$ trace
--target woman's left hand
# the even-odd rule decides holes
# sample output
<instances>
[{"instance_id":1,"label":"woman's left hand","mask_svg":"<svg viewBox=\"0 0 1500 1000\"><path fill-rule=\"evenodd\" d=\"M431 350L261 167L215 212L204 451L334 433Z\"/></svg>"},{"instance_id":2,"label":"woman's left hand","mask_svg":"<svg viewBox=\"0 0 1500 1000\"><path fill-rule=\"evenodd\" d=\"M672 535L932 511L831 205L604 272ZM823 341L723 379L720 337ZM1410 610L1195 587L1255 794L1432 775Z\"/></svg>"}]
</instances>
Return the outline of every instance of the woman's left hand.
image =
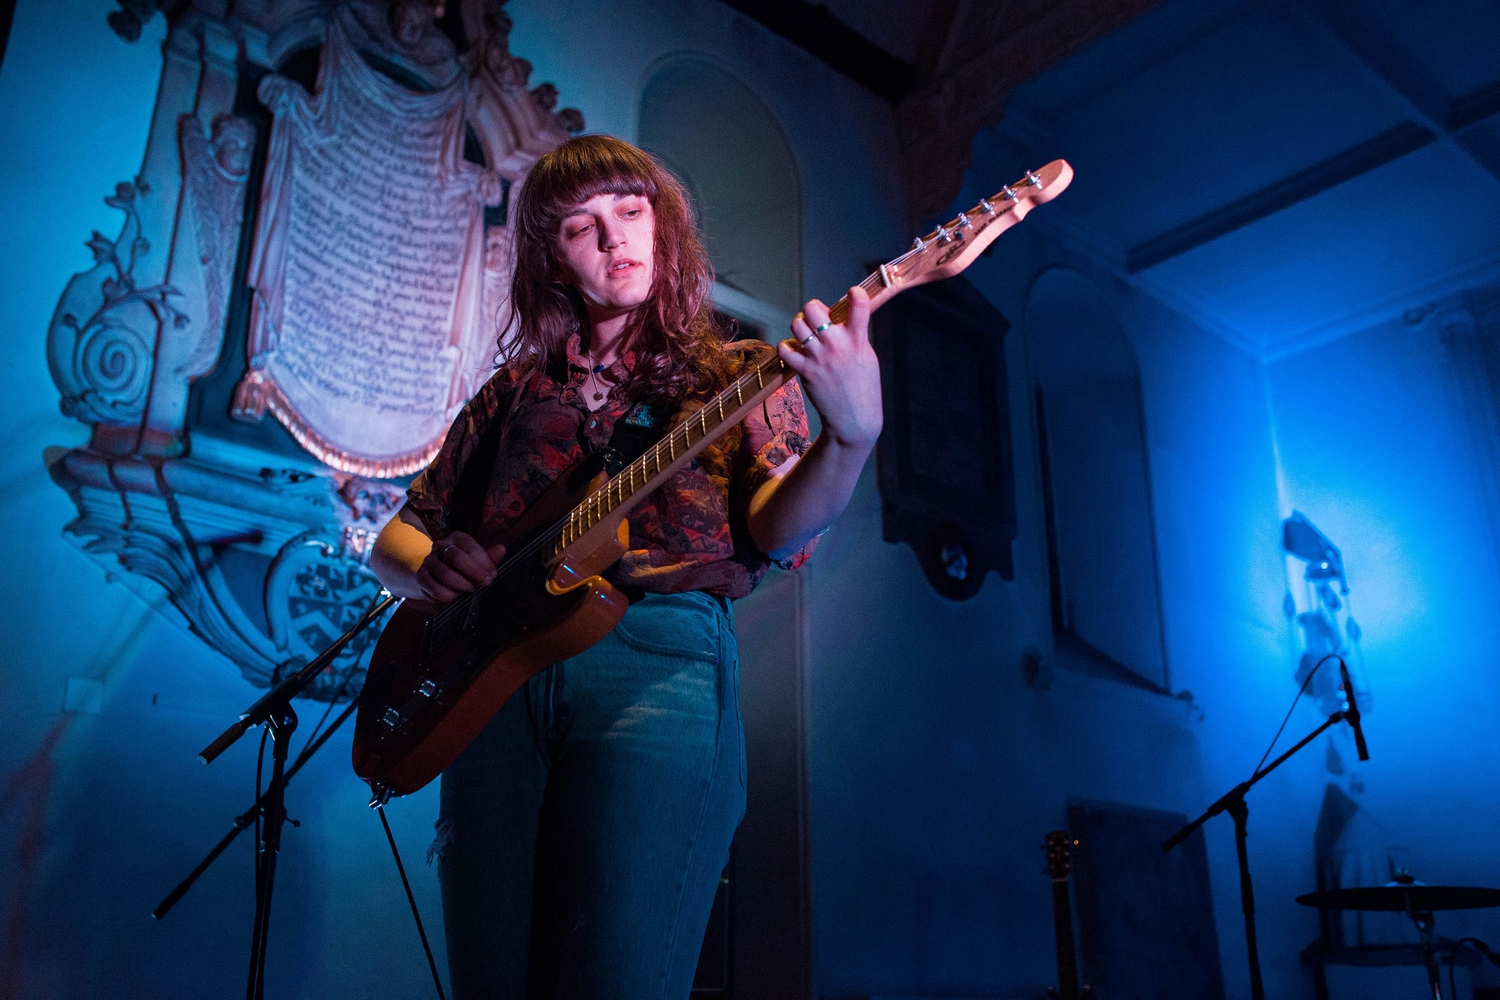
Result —
<instances>
[{"instance_id":1,"label":"woman's left hand","mask_svg":"<svg viewBox=\"0 0 1500 1000\"><path fill-rule=\"evenodd\" d=\"M844 323L830 323L829 309L818 299L810 300L791 324L793 339L783 340L778 348L782 361L800 377L804 390L823 421L824 432L840 446L870 450L881 432L883 417L879 363L868 336L871 309L868 294L859 286L849 289L850 315Z\"/></svg>"}]
</instances>

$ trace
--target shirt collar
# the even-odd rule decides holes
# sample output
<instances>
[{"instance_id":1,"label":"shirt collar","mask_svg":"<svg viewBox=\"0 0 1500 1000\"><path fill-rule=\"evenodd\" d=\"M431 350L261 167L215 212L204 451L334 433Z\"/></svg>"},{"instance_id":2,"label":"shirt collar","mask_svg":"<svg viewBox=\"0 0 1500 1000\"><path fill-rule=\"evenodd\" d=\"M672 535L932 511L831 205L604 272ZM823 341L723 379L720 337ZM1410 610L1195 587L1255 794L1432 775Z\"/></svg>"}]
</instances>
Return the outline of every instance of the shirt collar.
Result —
<instances>
[{"instance_id":1,"label":"shirt collar","mask_svg":"<svg viewBox=\"0 0 1500 1000\"><path fill-rule=\"evenodd\" d=\"M568 337L565 348L569 366L587 372L591 366L588 354L582 349L581 333L575 332ZM613 381L618 382L624 381L634 369L636 364L636 352L632 349L627 349L607 368L614 377Z\"/></svg>"}]
</instances>

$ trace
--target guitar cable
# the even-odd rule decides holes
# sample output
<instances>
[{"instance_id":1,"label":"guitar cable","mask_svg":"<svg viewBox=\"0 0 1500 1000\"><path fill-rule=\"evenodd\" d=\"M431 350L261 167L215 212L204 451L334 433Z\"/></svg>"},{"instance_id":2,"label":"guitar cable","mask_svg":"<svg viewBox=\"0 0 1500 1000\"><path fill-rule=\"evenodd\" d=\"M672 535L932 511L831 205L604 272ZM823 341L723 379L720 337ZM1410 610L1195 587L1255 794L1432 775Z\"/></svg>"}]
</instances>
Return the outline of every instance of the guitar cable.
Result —
<instances>
[{"instance_id":1,"label":"guitar cable","mask_svg":"<svg viewBox=\"0 0 1500 1000\"><path fill-rule=\"evenodd\" d=\"M379 803L375 807L383 827L414 917L439 1000L446 1000L440 977L424 926L390 826L384 810L384 803Z\"/></svg>"},{"instance_id":2,"label":"guitar cable","mask_svg":"<svg viewBox=\"0 0 1500 1000\"><path fill-rule=\"evenodd\" d=\"M1330 660L1338 660L1342 665L1345 660L1337 653L1329 653L1322 657L1314 666L1303 681L1286 715L1268 747L1260 760L1252 771L1252 777L1258 774L1261 767L1270 756L1292 715L1300 699L1307 690L1314 676L1322 665ZM1347 693L1352 702L1354 696L1352 691Z\"/></svg>"},{"instance_id":3,"label":"guitar cable","mask_svg":"<svg viewBox=\"0 0 1500 1000\"><path fill-rule=\"evenodd\" d=\"M1453 947L1448 956L1448 967L1450 983L1450 993L1455 999L1458 995L1456 988L1455 971L1456 958L1458 953L1466 943L1486 957L1491 963L1500 969L1500 956L1489 947L1485 942L1473 937L1464 937L1455 942Z\"/></svg>"}]
</instances>

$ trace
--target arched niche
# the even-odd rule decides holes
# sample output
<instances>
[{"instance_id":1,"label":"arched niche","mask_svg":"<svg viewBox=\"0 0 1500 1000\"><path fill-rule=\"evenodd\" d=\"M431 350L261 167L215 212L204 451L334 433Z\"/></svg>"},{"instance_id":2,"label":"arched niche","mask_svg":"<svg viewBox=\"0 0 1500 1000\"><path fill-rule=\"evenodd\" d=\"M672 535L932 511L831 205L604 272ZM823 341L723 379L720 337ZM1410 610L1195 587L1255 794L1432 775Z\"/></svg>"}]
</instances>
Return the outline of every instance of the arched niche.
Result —
<instances>
[{"instance_id":1,"label":"arched niche","mask_svg":"<svg viewBox=\"0 0 1500 1000\"><path fill-rule=\"evenodd\" d=\"M1024 326L1033 375L1044 501L1053 623L1059 664L1122 677L1120 669L1160 690L1170 688L1160 611L1160 597L1139 373L1131 348L1110 304L1092 281L1074 271L1058 268L1039 275L1027 295Z\"/></svg>"},{"instance_id":2,"label":"arched niche","mask_svg":"<svg viewBox=\"0 0 1500 1000\"><path fill-rule=\"evenodd\" d=\"M790 314L799 310L802 300L800 181L790 145L771 112L743 83L713 63L698 57L678 55L659 65L649 76L641 94L639 144L655 155L685 183L699 215L704 240L719 281Z\"/></svg>"},{"instance_id":3,"label":"arched niche","mask_svg":"<svg viewBox=\"0 0 1500 1000\"><path fill-rule=\"evenodd\" d=\"M776 573L736 607L740 650L739 687L751 790L705 940L693 993L812 998L811 909L807 863L806 661L804 584L800 574ZM673 56L648 73L641 95L638 142L685 183L720 285L715 294L715 307L772 340L786 335L783 315L799 310L802 296L800 181L789 144L771 113L743 83L701 56Z\"/></svg>"}]
</instances>

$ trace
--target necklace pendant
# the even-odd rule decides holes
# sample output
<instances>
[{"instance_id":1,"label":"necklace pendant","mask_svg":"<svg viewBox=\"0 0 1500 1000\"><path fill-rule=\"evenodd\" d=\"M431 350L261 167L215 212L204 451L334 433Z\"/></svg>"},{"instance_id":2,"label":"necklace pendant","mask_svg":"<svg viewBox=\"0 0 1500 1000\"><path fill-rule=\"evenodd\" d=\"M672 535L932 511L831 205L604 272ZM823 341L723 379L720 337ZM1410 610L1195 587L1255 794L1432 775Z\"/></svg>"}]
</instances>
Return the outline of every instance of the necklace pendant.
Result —
<instances>
[{"instance_id":1,"label":"necklace pendant","mask_svg":"<svg viewBox=\"0 0 1500 1000\"><path fill-rule=\"evenodd\" d=\"M603 400L603 392L595 392L592 398L596 401Z\"/></svg>"}]
</instances>

